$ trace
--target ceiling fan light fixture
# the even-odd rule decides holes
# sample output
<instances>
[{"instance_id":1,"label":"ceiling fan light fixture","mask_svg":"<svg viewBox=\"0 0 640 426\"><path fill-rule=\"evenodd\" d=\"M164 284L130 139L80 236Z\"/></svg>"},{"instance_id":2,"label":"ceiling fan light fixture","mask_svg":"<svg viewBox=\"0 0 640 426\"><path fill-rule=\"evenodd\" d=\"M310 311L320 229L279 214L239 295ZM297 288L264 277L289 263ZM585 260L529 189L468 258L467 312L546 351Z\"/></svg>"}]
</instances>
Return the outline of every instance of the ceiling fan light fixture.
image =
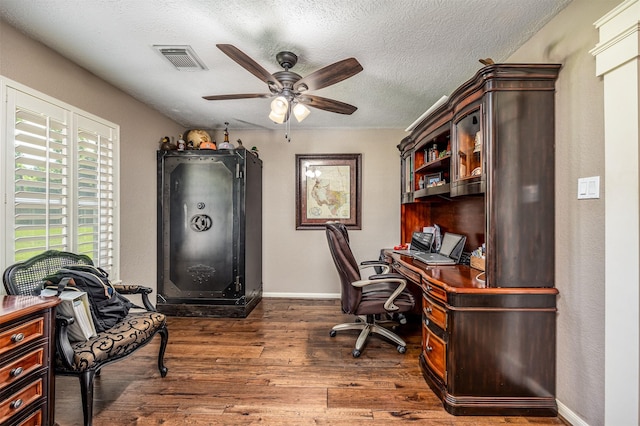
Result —
<instances>
[{"instance_id":1,"label":"ceiling fan light fixture","mask_svg":"<svg viewBox=\"0 0 640 426\"><path fill-rule=\"evenodd\" d=\"M302 122L310 113L310 111L306 106L301 103L296 103L293 109L293 113L296 118L298 122Z\"/></svg>"},{"instance_id":2,"label":"ceiling fan light fixture","mask_svg":"<svg viewBox=\"0 0 640 426\"><path fill-rule=\"evenodd\" d=\"M277 96L271 103L271 112L278 115L285 115L289 107L289 103L287 99L283 96Z\"/></svg>"},{"instance_id":3,"label":"ceiling fan light fixture","mask_svg":"<svg viewBox=\"0 0 640 426\"><path fill-rule=\"evenodd\" d=\"M269 115L269 119L271 119L274 123L279 124L280 124L284 123L286 116L286 114L285 113L281 114L276 113L273 111L271 111Z\"/></svg>"}]
</instances>

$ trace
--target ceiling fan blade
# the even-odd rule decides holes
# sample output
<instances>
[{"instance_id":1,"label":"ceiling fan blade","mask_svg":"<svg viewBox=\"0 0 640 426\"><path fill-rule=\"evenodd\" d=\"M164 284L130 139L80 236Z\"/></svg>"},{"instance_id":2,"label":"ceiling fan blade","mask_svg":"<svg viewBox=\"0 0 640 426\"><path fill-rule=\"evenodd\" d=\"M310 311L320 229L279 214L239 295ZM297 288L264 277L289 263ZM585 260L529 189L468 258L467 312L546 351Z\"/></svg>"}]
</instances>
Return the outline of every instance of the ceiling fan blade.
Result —
<instances>
[{"instance_id":1,"label":"ceiling fan blade","mask_svg":"<svg viewBox=\"0 0 640 426\"><path fill-rule=\"evenodd\" d=\"M358 107L335 100L321 97L313 95L305 95L298 98L299 102L312 107L336 113L342 114L349 115L356 111Z\"/></svg>"},{"instance_id":2,"label":"ceiling fan blade","mask_svg":"<svg viewBox=\"0 0 640 426\"><path fill-rule=\"evenodd\" d=\"M203 99L210 100L232 100L236 99L259 98L267 98L273 96L270 94L229 94L227 95L217 95L203 96Z\"/></svg>"},{"instance_id":3,"label":"ceiling fan blade","mask_svg":"<svg viewBox=\"0 0 640 426\"><path fill-rule=\"evenodd\" d=\"M354 58L349 58L327 66L308 75L294 84L294 89L302 91L301 86L303 85L307 87L307 90L317 90L337 83L353 76L363 70L363 68L359 62Z\"/></svg>"},{"instance_id":4,"label":"ceiling fan blade","mask_svg":"<svg viewBox=\"0 0 640 426\"><path fill-rule=\"evenodd\" d=\"M270 73L243 52L234 46L229 44L217 44L216 46L229 57L251 73L269 85L273 85L279 89L283 88L282 84Z\"/></svg>"}]
</instances>

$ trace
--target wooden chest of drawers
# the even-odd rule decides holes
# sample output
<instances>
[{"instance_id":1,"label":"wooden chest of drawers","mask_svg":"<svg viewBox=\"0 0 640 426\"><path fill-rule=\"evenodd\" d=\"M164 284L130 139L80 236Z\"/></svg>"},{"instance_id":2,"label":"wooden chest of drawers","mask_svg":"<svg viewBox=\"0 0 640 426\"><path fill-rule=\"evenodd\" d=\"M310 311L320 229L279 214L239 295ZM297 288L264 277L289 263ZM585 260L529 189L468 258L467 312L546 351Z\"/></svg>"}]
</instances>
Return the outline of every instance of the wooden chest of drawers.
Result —
<instances>
[{"instance_id":1,"label":"wooden chest of drawers","mask_svg":"<svg viewBox=\"0 0 640 426\"><path fill-rule=\"evenodd\" d=\"M59 302L58 298L43 298L31 296L6 296L0 296L0 424L9 426L20 425L54 425L54 386L52 362L53 358L54 308Z\"/></svg>"}]
</instances>

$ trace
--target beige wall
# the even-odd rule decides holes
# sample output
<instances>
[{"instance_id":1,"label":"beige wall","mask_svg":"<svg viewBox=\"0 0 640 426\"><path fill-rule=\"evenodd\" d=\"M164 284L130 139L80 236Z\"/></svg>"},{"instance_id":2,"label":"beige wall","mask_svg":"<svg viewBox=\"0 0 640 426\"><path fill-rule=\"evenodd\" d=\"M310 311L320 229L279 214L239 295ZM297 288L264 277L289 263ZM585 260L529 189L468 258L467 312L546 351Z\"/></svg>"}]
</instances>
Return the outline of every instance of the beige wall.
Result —
<instances>
[{"instance_id":1,"label":"beige wall","mask_svg":"<svg viewBox=\"0 0 640 426\"><path fill-rule=\"evenodd\" d=\"M160 138L165 134L178 134L182 129L176 123L62 57L45 46L26 37L5 22L0 20L0 74L6 77L107 120L120 125L121 153L121 241L120 254L122 259L121 276L130 281L155 287L156 213L156 185L155 152Z\"/></svg>"},{"instance_id":2,"label":"beige wall","mask_svg":"<svg viewBox=\"0 0 640 426\"><path fill-rule=\"evenodd\" d=\"M289 144L284 138L284 131L230 131L230 141L240 138L246 147L257 146L263 163L263 271L264 292L267 296L314 295L337 295L339 291L338 275L331 261L324 230L295 230L295 154L326 153L362 153L362 229L349 231L355 256L358 260L378 259L380 248L398 244L400 227L399 181L400 169L399 153L396 146L406 134L401 130L297 130L296 125L292 124L292 140ZM214 133L216 139L221 140L223 135ZM311 113L327 113L315 110Z\"/></svg>"},{"instance_id":3,"label":"beige wall","mask_svg":"<svg viewBox=\"0 0 640 426\"><path fill-rule=\"evenodd\" d=\"M557 355L557 399L589 425L604 425L604 312L605 268L603 252L605 230L604 151L603 81L595 75L595 58L588 52L598 43L598 33L593 23L620 3L620 0L574 0L570 5L507 60L511 62L550 62L561 63L562 67L556 87L556 285L560 293L558 300ZM577 179L589 176L601 176L600 200L577 200Z\"/></svg>"}]
</instances>

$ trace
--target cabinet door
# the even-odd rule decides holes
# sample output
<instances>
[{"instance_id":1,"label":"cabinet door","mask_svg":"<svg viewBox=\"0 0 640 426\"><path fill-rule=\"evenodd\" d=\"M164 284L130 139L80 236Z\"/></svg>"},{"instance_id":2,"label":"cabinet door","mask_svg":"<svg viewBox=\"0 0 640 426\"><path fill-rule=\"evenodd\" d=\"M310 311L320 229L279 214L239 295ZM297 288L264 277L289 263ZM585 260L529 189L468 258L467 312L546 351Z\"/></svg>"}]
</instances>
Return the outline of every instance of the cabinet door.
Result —
<instances>
[{"instance_id":1,"label":"cabinet door","mask_svg":"<svg viewBox=\"0 0 640 426\"><path fill-rule=\"evenodd\" d=\"M413 202L414 182L414 164L413 151L407 151L402 153L401 160L401 203L408 203Z\"/></svg>"},{"instance_id":2,"label":"cabinet door","mask_svg":"<svg viewBox=\"0 0 640 426\"><path fill-rule=\"evenodd\" d=\"M454 130L454 147L455 153L453 161L453 176L452 195L460 195L475 194L484 192L484 138L484 130L482 125L483 117L482 108L480 104L475 104L457 115L454 119L453 132Z\"/></svg>"},{"instance_id":3,"label":"cabinet door","mask_svg":"<svg viewBox=\"0 0 640 426\"><path fill-rule=\"evenodd\" d=\"M220 155L184 156L163 156L162 177L162 231L160 236L162 255L162 279L159 285L159 293L166 299L236 298L235 287L237 287L239 246L238 218L240 185L241 180L237 177L239 164L234 155Z\"/></svg>"}]
</instances>

